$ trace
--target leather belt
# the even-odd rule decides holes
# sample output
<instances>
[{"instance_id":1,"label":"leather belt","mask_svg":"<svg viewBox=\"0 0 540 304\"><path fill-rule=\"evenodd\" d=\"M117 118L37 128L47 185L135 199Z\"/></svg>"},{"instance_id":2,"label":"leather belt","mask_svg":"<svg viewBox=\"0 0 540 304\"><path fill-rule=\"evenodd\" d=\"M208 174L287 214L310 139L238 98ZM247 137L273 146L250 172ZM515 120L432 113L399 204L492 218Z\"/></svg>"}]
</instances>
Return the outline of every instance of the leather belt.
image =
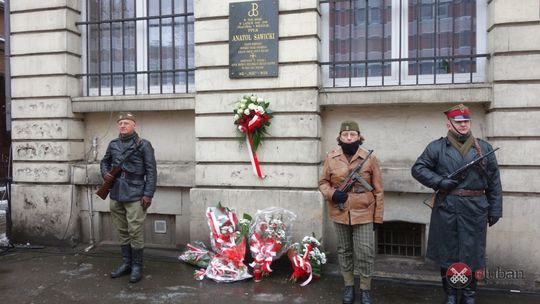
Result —
<instances>
[{"instance_id":1,"label":"leather belt","mask_svg":"<svg viewBox=\"0 0 540 304\"><path fill-rule=\"evenodd\" d=\"M477 190L459 189L455 189L451 191L447 194L459 196L463 196L467 197L468 196L472 197L477 196L482 196L485 194L484 190Z\"/></svg>"}]
</instances>

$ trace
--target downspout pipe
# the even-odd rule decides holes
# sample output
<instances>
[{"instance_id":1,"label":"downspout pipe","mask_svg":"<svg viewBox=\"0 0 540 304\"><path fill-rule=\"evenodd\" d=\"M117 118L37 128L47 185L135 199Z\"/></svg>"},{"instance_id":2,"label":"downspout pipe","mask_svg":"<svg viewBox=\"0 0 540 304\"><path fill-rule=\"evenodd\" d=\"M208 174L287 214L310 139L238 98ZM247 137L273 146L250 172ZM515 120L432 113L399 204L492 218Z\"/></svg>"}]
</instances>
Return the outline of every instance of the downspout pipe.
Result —
<instances>
[{"instance_id":1,"label":"downspout pipe","mask_svg":"<svg viewBox=\"0 0 540 304\"><path fill-rule=\"evenodd\" d=\"M5 76L4 78L5 82L5 91L6 113L6 130L11 143L11 82L10 59L11 54L10 31L10 0L4 0L4 56ZM11 201L11 187L12 177L12 146L10 143L6 189L8 204L8 209L6 215L6 236L11 243L12 237Z\"/></svg>"}]
</instances>

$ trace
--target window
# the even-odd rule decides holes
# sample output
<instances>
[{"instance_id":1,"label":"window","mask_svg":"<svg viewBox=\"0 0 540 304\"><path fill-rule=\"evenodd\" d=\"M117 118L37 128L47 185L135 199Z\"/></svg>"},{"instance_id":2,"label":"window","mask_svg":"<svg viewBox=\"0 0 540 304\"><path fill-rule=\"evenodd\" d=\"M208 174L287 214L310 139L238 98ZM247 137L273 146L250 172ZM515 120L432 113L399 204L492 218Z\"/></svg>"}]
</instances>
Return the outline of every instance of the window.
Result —
<instances>
[{"instance_id":1,"label":"window","mask_svg":"<svg viewBox=\"0 0 540 304\"><path fill-rule=\"evenodd\" d=\"M180 93L192 92L194 87L193 0L86 0L84 10L85 22L80 23L84 41L83 54L83 69L82 80L86 96Z\"/></svg>"},{"instance_id":2,"label":"window","mask_svg":"<svg viewBox=\"0 0 540 304\"><path fill-rule=\"evenodd\" d=\"M323 13L323 58L321 63L325 77L325 86L340 87L354 86L459 83L484 81L486 57L486 0L331 0L320 2Z\"/></svg>"},{"instance_id":3,"label":"window","mask_svg":"<svg viewBox=\"0 0 540 304\"><path fill-rule=\"evenodd\" d=\"M415 257L420 257L422 254L422 245L423 225L419 224L395 221L397 222L385 222L381 228L377 232L377 254L398 256Z\"/></svg>"}]
</instances>

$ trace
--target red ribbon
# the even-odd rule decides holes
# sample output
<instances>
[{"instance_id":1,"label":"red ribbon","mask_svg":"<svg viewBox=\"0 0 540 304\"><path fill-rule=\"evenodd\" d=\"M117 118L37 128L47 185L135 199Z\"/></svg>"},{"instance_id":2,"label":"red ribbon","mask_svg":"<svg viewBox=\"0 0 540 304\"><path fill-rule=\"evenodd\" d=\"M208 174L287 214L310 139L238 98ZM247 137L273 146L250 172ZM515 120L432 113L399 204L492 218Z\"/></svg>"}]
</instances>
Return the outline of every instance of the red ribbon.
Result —
<instances>
[{"instance_id":1,"label":"red ribbon","mask_svg":"<svg viewBox=\"0 0 540 304\"><path fill-rule=\"evenodd\" d=\"M310 275L304 282L300 284L301 287L305 286L310 283L313 277L313 273L311 265L309 261L309 254L312 249L313 248L311 244L304 244L304 254L302 257L298 252L292 257L291 261L293 265L293 273L290 279L296 281L305 276Z\"/></svg>"}]
</instances>

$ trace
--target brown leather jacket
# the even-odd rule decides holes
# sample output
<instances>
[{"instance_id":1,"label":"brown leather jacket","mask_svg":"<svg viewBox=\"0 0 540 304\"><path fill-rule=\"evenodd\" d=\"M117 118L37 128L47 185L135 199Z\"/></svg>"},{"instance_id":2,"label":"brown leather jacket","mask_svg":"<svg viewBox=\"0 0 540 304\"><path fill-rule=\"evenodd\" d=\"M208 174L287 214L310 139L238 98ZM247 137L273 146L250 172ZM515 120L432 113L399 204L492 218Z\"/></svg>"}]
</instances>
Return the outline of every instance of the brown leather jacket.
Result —
<instances>
[{"instance_id":1,"label":"brown leather jacket","mask_svg":"<svg viewBox=\"0 0 540 304\"><path fill-rule=\"evenodd\" d=\"M384 197L382 178L378 159L372 154L362 167L360 174L374 189L370 192L364 192L363 188L359 183L355 183L352 190L348 193L348 198L344 205L344 211L340 211L336 204L332 200L332 196L337 188L368 154L368 151L360 147L349 163L341 148L340 146L327 155L319 182L319 188L327 202L327 208L329 217L332 221L343 224L348 224L352 225L370 223L368 222L383 223Z\"/></svg>"}]
</instances>

